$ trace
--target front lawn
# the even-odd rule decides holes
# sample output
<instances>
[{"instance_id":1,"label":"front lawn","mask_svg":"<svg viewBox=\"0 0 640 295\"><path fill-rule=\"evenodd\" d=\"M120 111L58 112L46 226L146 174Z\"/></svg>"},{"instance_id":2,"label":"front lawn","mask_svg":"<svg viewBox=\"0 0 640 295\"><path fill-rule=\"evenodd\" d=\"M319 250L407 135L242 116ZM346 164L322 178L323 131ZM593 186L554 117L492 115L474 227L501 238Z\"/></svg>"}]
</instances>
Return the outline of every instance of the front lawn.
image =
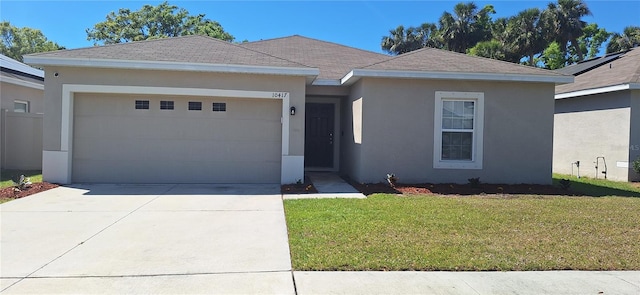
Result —
<instances>
[{"instance_id":1,"label":"front lawn","mask_svg":"<svg viewBox=\"0 0 640 295\"><path fill-rule=\"evenodd\" d=\"M569 180L571 183L569 190L582 195L593 196L623 196L640 197L640 183L624 182L611 181L600 178L596 179L585 177L578 178L574 176L554 173L553 176L553 184L559 187L560 180L563 179Z\"/></svg>"},{"instance_id":2,"label":"front lawn","mask_svg":"<svg viewBox=\"0 0 640 295\"><path fill-rule=\"evenodd\" d=\"M0 170L0 204L10 201L15 199L14 195L11 189L7 188L14 186L14 182L19 180L20 175L24 175L25 177L30 178L31 183L38 183L42 182L42 174L40 170Z\"/></svg>"},{"instance_id":3,"label":"front lawn","mask_svg":"<svg viewBox=\"0 0 640 295\"><path fill-rule=\"evenodd\" d=\"M417 195L413 196L379 194L363 199L313 199L284 201L294 270L563 270L567 269L586 270L640 270L640 227L638 221L640 209L640 198L610 197L505 196L499 195L459 196Z\"/></svg>"}]
</instances>

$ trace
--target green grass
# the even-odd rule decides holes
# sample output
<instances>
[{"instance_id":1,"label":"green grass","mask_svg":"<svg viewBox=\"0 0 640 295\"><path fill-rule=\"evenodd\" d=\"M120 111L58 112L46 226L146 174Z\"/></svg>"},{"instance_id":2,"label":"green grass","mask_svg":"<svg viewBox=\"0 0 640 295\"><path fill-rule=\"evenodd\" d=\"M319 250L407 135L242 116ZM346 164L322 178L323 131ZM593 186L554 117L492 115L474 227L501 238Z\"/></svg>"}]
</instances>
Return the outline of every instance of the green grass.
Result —
<instances>
[{"instance_id":1,"label":"green grass","mask_svg":"<svg viewBox=\"0 0 640 295\"><path fill-rule=\"evenodd\" d=\"M24 175L29 178L32 183L42 182L42 175L40 170L0 170L0 189L13 186L15 181L19 179L20 175ZM13 198L0 196L0 204L13 200Z\"/></svg>"},{"instance_id":2,"label":"green grass","mask_svg":"<svg viewBox=\"0 0 640 295\"><path fill-rule=\"evenodd\" d=\"M557 186L561 179L567 179L571 181L570 191L589 196L617 196L640 197L640 183L620 182L601 179L595 179L584 177L578 178L574 176L561 174L553 174L553 184Z\"/></svg>"},{"instance_id":3,"label":"green grass","mask_svg":"<svg viewBox=\"0 0 640 295\"><path fill-rule=\"evenodd\" d=\"M297 270L563 270L567 269L588 270L640 270L640 228L638 221L640 198L616 197L552 197L530 196L511 197L489 196L456 197L440 196L399 196L378 194L362 200L338 199L286 200L285 205L293 267Z\"/></svg>"},{"instance_id":4,"label":"green grass","mask_svg":"<svg viewBox=\"0 0 640 295\"><path fill-rule=\"evenodd\" d=\"M10 187L14 185L13 181L17 181L21 175L23 175L31 180L31 183L42 182L42 172L39 170L0 170L0 188Z\"/></svg>"}]
</instances>

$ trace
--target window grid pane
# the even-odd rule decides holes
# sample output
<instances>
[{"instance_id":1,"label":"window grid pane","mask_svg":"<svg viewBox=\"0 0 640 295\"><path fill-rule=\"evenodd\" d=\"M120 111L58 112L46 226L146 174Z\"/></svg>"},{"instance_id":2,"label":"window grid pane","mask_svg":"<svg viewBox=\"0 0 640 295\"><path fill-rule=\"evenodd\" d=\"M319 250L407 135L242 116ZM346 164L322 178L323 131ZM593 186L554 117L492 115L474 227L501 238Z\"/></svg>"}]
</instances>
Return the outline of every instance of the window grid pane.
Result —
<instances>
[{"instance_id":1,"label":"window grid pane","mask_svg":"<svg viewBox=\"0 0 640 295\"><path fill-rule=\"evenodd\" d=\"M160 101L160 109L163 110L173 110L174 108L174 101Z\"/></svg>"},{"instance_id":2,"label":"window grid pane","mask_svg":"<svg viewBox=\"0 0 640 295\"><path fill-rule=\"evenodd\" d=\"M442 129L465 130L473 130L474 126L475 102L471 101L458 101L446 100L443 101L442 120Z\"/></svg>"},{"instance_id":3,"label":"window grid pane","mask_svg":"<svg viewBox=\"0 0 640 295\"><path fill-rule=\"evenodd\" d=\"M213 109L211 109L215 112L225 112L226 110L226 103L215 103L214 101L213 105Z\"/></svg>"},{"instance_id":4,"label":"window grid pane","mask_svg":"<svg viewBox=\"0 0 640 295\"><path fill-rule=\"evenodd\" d=\"M442 154L441 156L442 160L472 160L473 132L442 132Z\"/></svg>"},{"instance_id":5,"label":"window grid pane","mask_svg":"<svg viewBox=\"0 0 640 295\"><path fill-rule=\"evenodd\" d=\"M149 101L147 100L136 100L135 103L135 109L149 109Z\"/></svg>"},{"instance_id":6,"label":"window grid pane","mask_svg":"<svg viewBox=\"0 0 640 295\"><path fill-rule=\"evenodd\" d=\"M191 110L202 110L202 102L189 102L188 105L188 109Z\"/></svg>"}]
</instances>

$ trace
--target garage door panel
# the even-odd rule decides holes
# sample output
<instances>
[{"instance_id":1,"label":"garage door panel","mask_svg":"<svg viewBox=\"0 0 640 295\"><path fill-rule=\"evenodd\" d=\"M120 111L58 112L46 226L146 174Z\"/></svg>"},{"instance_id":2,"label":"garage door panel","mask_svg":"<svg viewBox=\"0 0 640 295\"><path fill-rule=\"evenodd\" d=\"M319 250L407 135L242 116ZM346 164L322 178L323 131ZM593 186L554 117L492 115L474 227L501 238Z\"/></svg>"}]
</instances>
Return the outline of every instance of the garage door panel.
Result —
<instances>
[{"instance_id":1,"label":"garage door panel","mask_svg":"<svg viewBox=\"0 0 640 295\"><path fill-rule=\"evenodd\" d=\"M281 102L273 100L249 99L210 99L227 103L227 112L221 113L212 112L203 99L203 111L187 111L188 102L199 98L174 98L109 95L84 95L75 97L74 109L73 182L83 182L156 183L160 182L179 183L280 183L281 162ZM150 100L150 110L134 110L135 99ZM167 111L159 110L159 100L174 100L175 109Z\"/></svg>"}]
</instances>

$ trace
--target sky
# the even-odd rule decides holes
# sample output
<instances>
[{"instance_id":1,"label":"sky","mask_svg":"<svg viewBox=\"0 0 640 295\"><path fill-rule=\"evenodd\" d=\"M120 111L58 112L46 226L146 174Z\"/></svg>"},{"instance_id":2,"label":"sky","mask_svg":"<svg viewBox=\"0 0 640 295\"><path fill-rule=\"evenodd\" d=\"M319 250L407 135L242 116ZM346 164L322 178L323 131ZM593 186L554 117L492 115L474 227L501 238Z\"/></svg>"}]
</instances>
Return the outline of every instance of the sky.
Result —
<instances>
[{"instance_id":1,"label":"sky","mask_svg":"<svg viewBox=\"0 0 640 295\"><path fill-rule=\"evenodd\" d=\"M454 5L460 1L435 1L431 0L405 1L231 1L192 0L190 1L169 1L169 3L187 9L191 15L204 14L206 18L219 22L226 31L234 36L236 41L254 41L294 35L299 35L332 42L376 52L382 52L380 45L381 39L399 25L416 26L426 22L437 22L444 11L452 12ZM87 41L86 30L99 22L104 21L107 14L120 8L128 8L136 11L145 4L156 5L163 1L62 1L0 0L0 18L18 27L28 27L41 30L47 38L69 49L93 46L93 41ZM582 19L589 23L594 22L609 31L621 33L624 27L632 25L640 26L640 0L604 1L585 0L593 15ZM489 4L493 5L497 13L492 18L512 16L525 9L535 7L544 9L550 1L497 1L474 1L480 7Z\"/></svg>"}]
</instances>

